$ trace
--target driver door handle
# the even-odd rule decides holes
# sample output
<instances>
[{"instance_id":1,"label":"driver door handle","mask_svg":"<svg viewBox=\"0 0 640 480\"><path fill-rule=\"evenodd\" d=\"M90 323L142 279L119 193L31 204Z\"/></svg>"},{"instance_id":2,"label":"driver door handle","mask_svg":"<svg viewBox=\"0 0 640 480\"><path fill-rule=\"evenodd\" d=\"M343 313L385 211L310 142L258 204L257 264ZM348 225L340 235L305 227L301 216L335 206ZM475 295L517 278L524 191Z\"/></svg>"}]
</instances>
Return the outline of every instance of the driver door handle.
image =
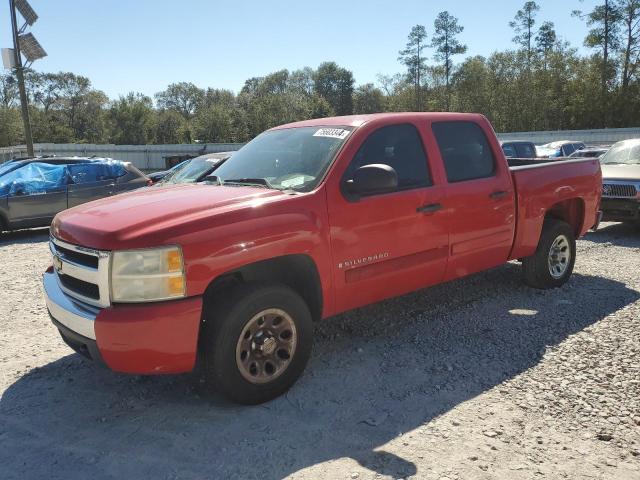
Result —
<instances>
[{"instance_id":1,"label":"driver door handle","mask_svg":"<svg viewBox=\"0 0 640 480\"><path fill-rule=\"evenodd\" d=\"M507 191L494 191L488 196L492 199L498 199L506 197L508 193Z\"/></svg>"},{"instance_id":2,"label":"driver door handle","mask_svg":"<svg viewBox=\"0 0 640 480\"><path fill-rule=\"evenodd\" d=\"M426 204L417 208L416 211L419 213L434 213L442 209L442 205L439 203L433 203L431 204Z\"/></svg>"}]
</instances>

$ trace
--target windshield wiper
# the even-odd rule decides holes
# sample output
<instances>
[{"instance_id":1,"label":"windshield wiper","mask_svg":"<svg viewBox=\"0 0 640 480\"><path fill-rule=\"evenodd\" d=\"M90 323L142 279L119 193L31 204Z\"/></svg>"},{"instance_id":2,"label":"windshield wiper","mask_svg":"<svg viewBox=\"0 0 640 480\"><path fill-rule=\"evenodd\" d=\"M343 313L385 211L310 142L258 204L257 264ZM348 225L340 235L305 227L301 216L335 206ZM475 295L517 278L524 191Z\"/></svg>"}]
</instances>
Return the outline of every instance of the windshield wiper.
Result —
<instances>
[{"instance_id":1,"label":"windshield wiper","mask_svg":"<svg viewBox=\"0 0 640 480\"><path fill-rule=\"evenodd\" d=\"M223 180L223 185L230 184L252 186L260 186L265 187L271 189L276 189L269 181L264 178L240 178L238 179L231 179Z\"/></svg>"}]
</instances>

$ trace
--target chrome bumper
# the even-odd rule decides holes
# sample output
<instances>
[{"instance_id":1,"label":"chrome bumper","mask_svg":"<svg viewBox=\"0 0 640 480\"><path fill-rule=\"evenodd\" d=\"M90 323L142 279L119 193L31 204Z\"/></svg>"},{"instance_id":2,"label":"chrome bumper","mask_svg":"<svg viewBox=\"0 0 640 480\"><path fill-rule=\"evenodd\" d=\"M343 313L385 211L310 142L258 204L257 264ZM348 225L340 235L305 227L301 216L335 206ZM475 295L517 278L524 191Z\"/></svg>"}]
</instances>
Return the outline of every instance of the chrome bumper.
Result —
<instances>
[{"instance_id":1,"label":"chrome bumper","mask_svg":"<svg viewBox=\"0 0 640 480\"><path fill-rule=\"evenodd\" d=\"M95 340L95 322L99 309L79 302L72 299L64 293L60 286L56 273L52 272L45 272L43 278L45 297L47 307L51 316L58 322L70 330L84 337Z\"/></svg>"}]
</instances>

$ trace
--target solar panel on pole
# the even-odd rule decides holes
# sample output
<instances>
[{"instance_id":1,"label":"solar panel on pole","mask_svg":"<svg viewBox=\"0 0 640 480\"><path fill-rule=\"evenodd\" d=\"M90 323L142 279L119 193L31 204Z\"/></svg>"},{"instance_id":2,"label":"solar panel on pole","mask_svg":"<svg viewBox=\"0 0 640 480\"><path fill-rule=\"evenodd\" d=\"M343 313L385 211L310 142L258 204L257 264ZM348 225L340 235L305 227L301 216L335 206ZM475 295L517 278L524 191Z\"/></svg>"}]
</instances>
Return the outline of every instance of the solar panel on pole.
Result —
<instances>
[{"instance_id":1,"label":"solar panel on pole","mask_svg":"<svg viewBox=\"0 0 640 480\"><path fill-rule=\"evenodd\" d=\"M15 7L20 13L27 23L27 24L32 25L37 21L38 17L37 13L33 9L27 1L28 0L14 0Z\"/></svg>"},{"instance_id":2,"label":"solar panel on pole","mask_svg":"<svg viewBox=\"0 0 640 480\"><path fill-rule=\"evenodd\" d=\"M18 36L19 40L20 50L25 56L29 62L32 62L39 59L47 56L47 54L40 44L37 40L32 33L29 33Z\"/></svg>"}]
</instances>

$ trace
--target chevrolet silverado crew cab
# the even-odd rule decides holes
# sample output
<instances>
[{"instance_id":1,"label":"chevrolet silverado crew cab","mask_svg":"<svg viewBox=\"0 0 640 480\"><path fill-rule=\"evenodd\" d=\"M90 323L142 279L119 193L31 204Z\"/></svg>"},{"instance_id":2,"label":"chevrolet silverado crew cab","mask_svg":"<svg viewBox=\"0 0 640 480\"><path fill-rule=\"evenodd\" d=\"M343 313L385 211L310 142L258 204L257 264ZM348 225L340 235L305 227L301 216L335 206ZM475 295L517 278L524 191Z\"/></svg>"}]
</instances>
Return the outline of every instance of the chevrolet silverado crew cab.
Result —
<instances>
[{"instance_id":1,"label":"chevrolet silverado crew cab","mask_svg":"<svg viewBox=\"0 0 640 480\"><path fill-rule=\"evenodd\" d=\"M208 176L205 183L161 186L88 203L58 214L52 223L50 245L54 263L43 276L47 307L64 340L76 350L118 372L149 374L188 372L198 366L210 384L229 398L242 403L261 403L284 393L303 372L311 351L313 322L388 298L492 268L513 259L521 259L524 279L532 287L545 289L562 286L572 274L576 253L575 240L597 224L601 189L600 165L597 158L561 161L515 160L510 168L488 119L478 114L422 113L393 113L308 120L274 128L256 137Z\"/></svg>"}]
</instances>

